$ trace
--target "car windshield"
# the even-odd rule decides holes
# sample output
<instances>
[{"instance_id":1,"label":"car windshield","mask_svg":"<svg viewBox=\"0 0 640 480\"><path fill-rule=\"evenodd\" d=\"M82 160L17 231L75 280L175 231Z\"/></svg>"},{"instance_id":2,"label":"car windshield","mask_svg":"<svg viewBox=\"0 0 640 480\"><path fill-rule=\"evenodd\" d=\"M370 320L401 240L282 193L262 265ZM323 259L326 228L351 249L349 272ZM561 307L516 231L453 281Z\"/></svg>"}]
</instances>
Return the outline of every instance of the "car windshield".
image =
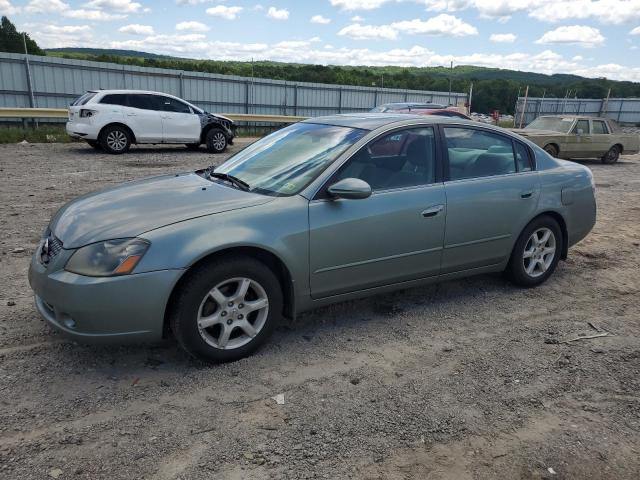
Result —
<instances>
[{"instance_id":1,"label":"car windshield","mask_svg":"<svg viewBox=\"0 0 640 480\"><path fill-rule=\"evenodd\" d=\"M222 165L215 169L216 173L227 174L248 184L250 191L278 196L295 195L312 181L343 152L366 134L367 130L330 125L306 123L294 124L273 133L259 140L235 155Z\"/></svg>"},{"instance_id":2,"label":"car windshield","mask_svg":"<svg viewBox=\"0 0 640 480\"><path fill-rule=\"evenodd\" d=\"M574 118L568 117L539 117L524 128L526 129L545 130L549 130L564 133L568 133L574 121Z\"/></svg>"}]
</instances>

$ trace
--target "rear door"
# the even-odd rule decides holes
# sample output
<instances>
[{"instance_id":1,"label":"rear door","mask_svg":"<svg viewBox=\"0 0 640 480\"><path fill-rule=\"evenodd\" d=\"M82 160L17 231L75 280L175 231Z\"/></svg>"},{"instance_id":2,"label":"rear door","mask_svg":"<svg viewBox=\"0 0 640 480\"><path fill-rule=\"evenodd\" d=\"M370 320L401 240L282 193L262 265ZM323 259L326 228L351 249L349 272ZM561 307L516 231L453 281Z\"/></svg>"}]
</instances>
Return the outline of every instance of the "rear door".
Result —
<instances>
[{"instance_id":1,"label":"rear door","mask_svg":"<svg viewBox=\"0 0 640 480\"><path fill-rule=\"evenodd\" d=\"M162 121L160 109L160 105L155 100L155 96L148 94L128 94L128 105L123 107L124 119L125 123L133 130L137 143L162 143Z\"/></svg>"},{"instance_id":2,"label":"rear door","mask_svg":"<svg viewBox=\"0 0 640 480\"><path fill-rule=\"evenodd\" d=\"M592 133L592 154L597 157L601 157L609 150L612 145L611 138L607 123L603 120L593 119L591 131Z\"/></svg>"},{"instance_id":3,"label":"rear door","mask_svg":"<svg viewBox=\"0 0 640 480\"><path fill-rule=\"evenodd\" d=\"M447 215L441 273L444 274L498 264L508 258L516 238L535 213L540 189L537 172L533 169L532 154L526 145L498 133L474 127L451 126L441 128L446 160L446 180L444 184L447 202Z\"/></svg>"},{"instance_id":4,"label":"rear door","mask_svg":"<svg viewBox=\"0 0 640 480\"><path fill-rule=\"evenodd\" d=\"M163 139L164 143L199 143L200 139L201 129L200 117L193 111L189 105L181 101L171 97L158 95L157 98L161 106L162 111Z\"/></svg>"}]
</instances>

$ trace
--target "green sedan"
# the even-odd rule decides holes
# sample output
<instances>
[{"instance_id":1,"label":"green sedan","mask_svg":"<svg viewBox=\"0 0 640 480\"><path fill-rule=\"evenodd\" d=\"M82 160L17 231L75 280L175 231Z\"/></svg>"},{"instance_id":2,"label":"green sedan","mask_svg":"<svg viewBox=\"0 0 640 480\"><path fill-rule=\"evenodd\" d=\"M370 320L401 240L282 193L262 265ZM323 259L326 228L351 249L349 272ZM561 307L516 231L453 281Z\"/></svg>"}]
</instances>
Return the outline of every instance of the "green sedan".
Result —
<instances>
[{"instance_id":1,"label":"green sedan","mask_svg":"<svg viewBox=\"0 0 640 480\"><path fill-rule=\"evenodd\" d=\"M281 129L247 147L216 168L139 180L83 196L65 205L53 216L31 261L29 276L37 310L54 328L79 341L120 343L158 340L171 332L186 351L203 360L217 362L235 360L250 354L269 337L280 319L331 303L478 274L504 271L516 286L533 287L547 280L570 247L590 233L596 218L593 178L589 168L554 158L533 143L503 129L457 119L437 117L374 113L331 116L311 119Z\"/></svg>"}]
</instances>

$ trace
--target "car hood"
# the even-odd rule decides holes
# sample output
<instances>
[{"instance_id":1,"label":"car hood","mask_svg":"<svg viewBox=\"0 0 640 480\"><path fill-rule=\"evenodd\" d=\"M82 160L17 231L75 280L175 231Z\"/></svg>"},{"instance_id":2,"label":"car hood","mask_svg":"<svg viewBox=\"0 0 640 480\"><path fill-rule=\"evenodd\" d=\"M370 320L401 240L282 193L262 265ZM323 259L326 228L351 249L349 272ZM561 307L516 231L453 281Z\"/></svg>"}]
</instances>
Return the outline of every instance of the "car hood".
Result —
<instances>
[{"instance_id":1,"label":"car hood","mask_svg":"<svg viewBox=\"0 0 640 480\"><path fill-rule=\"evenodd\" d=\"M552 136L567 135L560 132L548 130L528 129L523 129L514 128L508 130L512 131L512 132L526 137L533 136Z\"/></svg>"},{"instance_id":2,"label":"car hood","mask_svg":"<svg viewBox=\"0 0 640 480\"><path fill-rule=\"evenodd\" d=\"M64 248L75 248L94 242L117 238L135 237L143 233L163 226L197 217L264 204L275 198L240 190L224 184L210 181L194 173L155 177L126 183L115 187L85 195L70 202L60 209L52 220L50 227L53 234L62 241Z\"/></svg>"}]
</instances>

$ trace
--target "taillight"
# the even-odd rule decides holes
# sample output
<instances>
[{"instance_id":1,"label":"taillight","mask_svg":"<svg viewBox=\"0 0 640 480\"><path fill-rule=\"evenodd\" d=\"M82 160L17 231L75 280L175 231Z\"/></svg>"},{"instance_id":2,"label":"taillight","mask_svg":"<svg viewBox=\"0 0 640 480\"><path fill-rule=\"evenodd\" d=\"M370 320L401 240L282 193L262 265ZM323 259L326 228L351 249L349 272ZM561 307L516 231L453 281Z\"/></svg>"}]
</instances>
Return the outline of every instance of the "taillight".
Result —
<instances>
[{"instance_id":1,"label":"taillight","mask_svg":"<svg viewBox=\"0 0 640 480\"><path fill-rule=\"evenodd\" d=\"M81 109L80 112L80 117L83 118L89 118L97 114L97 111L88 109Z\"/></svg>"}]
</instances>

